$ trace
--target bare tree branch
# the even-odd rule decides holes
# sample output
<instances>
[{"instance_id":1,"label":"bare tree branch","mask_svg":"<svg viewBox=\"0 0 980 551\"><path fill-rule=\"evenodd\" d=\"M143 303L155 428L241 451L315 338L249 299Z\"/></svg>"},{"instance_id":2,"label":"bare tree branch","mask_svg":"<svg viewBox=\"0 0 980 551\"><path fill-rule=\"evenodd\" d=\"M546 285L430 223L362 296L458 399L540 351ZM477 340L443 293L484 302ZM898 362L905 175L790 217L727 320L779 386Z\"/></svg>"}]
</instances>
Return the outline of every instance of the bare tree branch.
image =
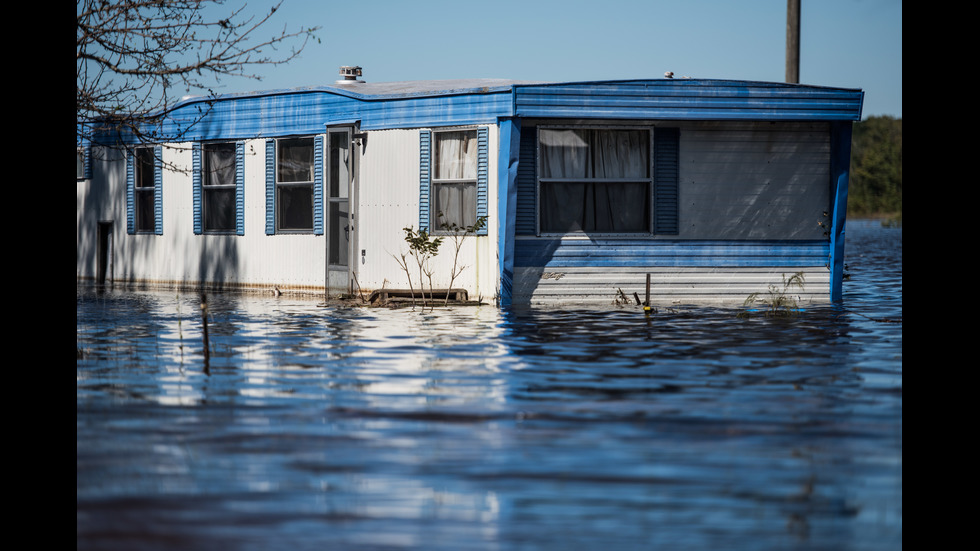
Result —
<instances>
[{"instance_id":1,"label":"bare tree branch","mask_svg":"<svg viewBox=\"0 0 980 551\"><path fill-rule=\"evenodd\" d=\"M180 136L160 136L151 131L154 118L173 105L174 99L192 90L205 89L213 96L210 86L228 76L262 80L254 71L261 65L280 65L295 59L311 40L318 40L314 34L320 27L303 27L291 32L285 27L268 38L258 36L282 4L277 2L267 13L248 15L245 5L230 11L226 17L212 15L226 0L77 0L77 86L76 105L78 137L92 139L95 127L131 133L141 141L173 140Z\"/></svg>"}]
</instances>

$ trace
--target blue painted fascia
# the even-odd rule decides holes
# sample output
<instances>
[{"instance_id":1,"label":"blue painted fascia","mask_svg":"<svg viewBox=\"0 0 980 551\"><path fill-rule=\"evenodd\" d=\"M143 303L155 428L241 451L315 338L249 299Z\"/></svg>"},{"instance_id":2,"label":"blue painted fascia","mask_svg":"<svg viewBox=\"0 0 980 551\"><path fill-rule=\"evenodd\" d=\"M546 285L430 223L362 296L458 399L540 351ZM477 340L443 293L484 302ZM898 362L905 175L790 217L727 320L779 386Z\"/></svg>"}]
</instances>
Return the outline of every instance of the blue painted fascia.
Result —
<instances>
[{"instance_id":1,"label":"blue painted fascia","mask_svg":"<svg viewBox=\"0 0 980 551\"><path fill-rule=\"evenodd\" d=\"M515 258L515 267L566 268L579 267L788 267L826 266L830 251L829 242L822 240L796 241L762 240L742 241L708 240L578 239L521 239Z\"/></svg>"},{"instance_id":2,"label":"blue painted fascia","mask_svg":"<svg viewBox=\"0 0 980 551\"><path fill-rule=\"evenodd\" d=\"M359 121L361 130L369 130L479 124L494 124L499 117L512 115L512 100L510 90L491 92L448 94L443 95L371 98L355 97L350 94L339 94L329 89L320 89L250 95L240 95L209 99L202 98L181 102L165 114L159 133L164 136L180 136L179 141L226 139L240 139L312 134L322 132L324 126Z\"/></svg>"},{"instance_id":3,"label":"blue painted fascia","mask_svg":"<svg viewBox=\"0 0 980 551\"><path fill-rule=\"evenodd\" d=\"M811 120L817 121L860 120L864 94L862 90L761 82L680 79L519 85L514 85L515 109L517 116L533 118L695 120Z\"/></svg>"}]
</instances>

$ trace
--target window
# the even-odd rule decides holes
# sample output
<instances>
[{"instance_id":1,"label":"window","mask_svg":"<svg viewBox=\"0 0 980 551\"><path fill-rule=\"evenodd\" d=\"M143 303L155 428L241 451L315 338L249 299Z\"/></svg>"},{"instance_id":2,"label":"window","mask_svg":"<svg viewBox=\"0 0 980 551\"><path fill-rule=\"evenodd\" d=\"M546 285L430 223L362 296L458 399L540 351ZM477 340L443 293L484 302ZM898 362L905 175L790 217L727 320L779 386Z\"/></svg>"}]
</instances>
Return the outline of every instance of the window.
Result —
<instances>
[{"instance_id":1,"label":"window","mask_svg":"<svg viewBox=\"0 0 980 551\"><path fill-rule=\"evenodd\" d=\"M86 146L78 146L76 153L76 180L91 179L90 147Z\"/></svg>"},{"instance_id":2,"label":"window","mask_svg":"<svg viewBox=\"0 0 980 551\"><path fill-rule=\"evenodd\" d=\"M275 169L267 173L267 234L278 233L312 233L320 235L323 233L323 190L322 186L323 156L323 136L315 137L289 138L269 141L267 151L267 164L271 164Z\"/></svg>"},{"instance_id":3,"label":"window","mask_svg":"<svg viewBox=\"0 0 980 551\"><path fill-rule=\"evenodd\" d=\"M539 132L539 226L542 233L590 232L597 233L651 233L651 134L649 129L581 128L570 129L541 128Z\"/></svg>"},{"instance_id":4,"label":"window","mask_svg":"<svg viewBox=\"0 0 980 551\"><path fill-rule=\"evenodd\" d=\"M136 233L149 233L162 234L162 173L160 163L162 152L161 147L138 147L127 153L127 177L126 181L127 201L127 232L131 234Z\"/></svg>"},{"instance_id":5,"label":"window","mask_svg":"<svg viewBox=\"0 0 980 551\"><path fill-rule=\"evenodd\" d=\"M474 225L476 221L477 159L477 134L475 130L440 132L434 134L432 192L432 209L430 223L432 228L440 228L444 225L455 225L462 228Z\"/></svg>"},{"instance_id":6,"label":"window","mask_svg":"<svg viewBox=\"0 0 980 551\"><path fill-rule=\"evenodd\" d=\"M194 234L207 233L233 233L244 235L244 143L210 143L194 146Z\"/></svg>"},{"instance_id":7,"label":"window","mask_svg":"<svg viewBox=\"0 0 980 551\"><path fill-rule=\"evenodd\" d=\"M488 148L488 128L476 128L430 132L422 131L421 138L420 178L421 182L420 209L420 228L436 233L440 232L443 225L463 228L473 226L479 218L487 216ZM476 233L480 235L486 235L486 225Z\"/></svg>"},{"instance_id":8,"label":"window","mask_svg":"<svg viewBox=\"0 0 980 551\"><path fill-rule=\"evenodd\" d=\"M149 148L138 148L136 152L135 194L136 230L140 232L155 232L154 202L155 189L154 180L154 161L153 150Z\"/></svg>"}]
</instances>

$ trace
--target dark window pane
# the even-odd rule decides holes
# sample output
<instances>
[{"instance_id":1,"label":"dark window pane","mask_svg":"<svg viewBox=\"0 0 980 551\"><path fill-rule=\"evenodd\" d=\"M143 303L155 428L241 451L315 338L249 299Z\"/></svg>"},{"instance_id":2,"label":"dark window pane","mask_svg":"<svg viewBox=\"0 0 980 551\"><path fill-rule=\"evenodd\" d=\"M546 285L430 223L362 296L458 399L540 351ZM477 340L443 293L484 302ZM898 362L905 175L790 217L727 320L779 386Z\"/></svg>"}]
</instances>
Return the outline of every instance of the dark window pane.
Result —
<instances>
[{"instance_id":1,"label":"dark window pane","mask_svg":"<svg viewBox=\"0 0 980 551\"><path fill-rule=\"evenodd\" d=\"M206 187L204 191L204 231L230 231L236 229L236 200L234 188L230 189L210 189Z\"/></svg>"},{"instance_id":2,"label":"dark window pane","mask_svg":"<svg viewBox=\"0 0 980 551\"><path fill-rule=\"evenodd\" d=\"M151 232L155 230L154 201L154 189L151 187L135 191L136 207L136 215L137 231L144 231Z\"/></svg>"},{"instance_id":3,"label":"dark window pane","mask_svg":"<svg viewBox=\"0 0 980 551\"><path fill-rule=\"evenodd\" d=\"M329 153L330 157L329 174L329 197L334 198L344 198L348 197L349 190L350 168L350 159L349 138L347 133L334 132L330 134L330 144Z\"/></svg>"},{"instance_id":4,"label":"dark window pane","mask_svg":"<svg viewBox=\"0 0 980 551\"><path fill-rule=\"evenodd\" d=\"M136 171L135 178L135 185L137 188L144 187L153 187L154 183L154 157L153 150L149 148L140 148L136 150L136 160L135 167Z\"/></svg>"},{"instance_id":5,"label":"dark window pane","mask_svg":"<svg viewBox=\"0 0 980 551\"><path fill-rule=\"evenodd\" d=\"M236 209L235 192L237 163L236 162L236 145L232 143L221 143L219 144L206 144L203 149L202 181L204 188L203 200L204 212L204 231L230 231L236 229Z\"/></svg>"},{"instance_id":6,"label":"dark window pane","mask_svg":"<svg viewBox=\"0 0 980 551\"><path fill-rule=\"evenodd\" d=\"M558 233L582 231L587 232L632 233L649 232L649 217L648 184L644 182L604 183L562 182L550 182L541 185L541 232Z\"/></svg>"},{"instance_id":7,"label":"dark window pane","mask_svg":"<svg viewBox=\"0 0 980 551\"><path fill-rule=\"evenodd\" d=\"M278 141L278 169L277 178L279 182L312 182L314 178L313 170L314 150L314 140L310 138L301 138L297 139L286 139Z\"/></svg>"},{"instance_id":8,"label":"dark window pane","mask_svg":"<svg viewBox=\"0 0 980 551\"><path fill-rule=\"evenodd\" d=\"M348 221L348 205L347 201L339 201L330 203L330 209L329 218L332 226L329 231L329 254L328 263L336 265L347 265L348 261L348 242L349 238Z\"/></svg>"},{"instance_id":9,"label":"dark window pane","mask_svg":"<svg viewBox=\"0 0 980 551\"><path fill-rule=\"evenodd\" d=\"M307 186L282 186L278 187L279 228L283 230L306 230L311 231L313 227L313 185Z\"/></svg>"}]
</instances>

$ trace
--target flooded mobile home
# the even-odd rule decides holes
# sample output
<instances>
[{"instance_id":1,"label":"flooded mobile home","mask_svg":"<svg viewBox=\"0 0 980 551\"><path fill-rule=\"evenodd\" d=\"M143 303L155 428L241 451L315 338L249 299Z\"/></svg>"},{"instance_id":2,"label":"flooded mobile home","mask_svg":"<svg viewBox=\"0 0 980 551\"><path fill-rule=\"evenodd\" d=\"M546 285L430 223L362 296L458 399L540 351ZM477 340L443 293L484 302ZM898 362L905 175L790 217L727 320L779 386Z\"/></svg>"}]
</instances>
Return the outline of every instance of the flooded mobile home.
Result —
<instances>
[{"instance_id":1,"label":"flooded mobile home","mask_svg":"<svg viewBox=\"0 0 980 551\"><path fill-rule=\"evenodd\" d=\"M851 124L861 119L862 90L779 83L698 79L653 79L549 83L486 79L376 83L358 79L359 71L326 86L184 99L158 118L159 143L142 143L114 134L79 141L77 172L77 280L151 287L195 287L337 295L367 295L380 289L418 288L420 272L402 266L411 255L404 228L444 239L424 279L426 287L462 289L470 299L512 304L612 303L618 295L643 295L649 275L651 303L739 302L798 272L806 277L800 300L825 302L841 298Z\"/></svg>"}]
</instances>

